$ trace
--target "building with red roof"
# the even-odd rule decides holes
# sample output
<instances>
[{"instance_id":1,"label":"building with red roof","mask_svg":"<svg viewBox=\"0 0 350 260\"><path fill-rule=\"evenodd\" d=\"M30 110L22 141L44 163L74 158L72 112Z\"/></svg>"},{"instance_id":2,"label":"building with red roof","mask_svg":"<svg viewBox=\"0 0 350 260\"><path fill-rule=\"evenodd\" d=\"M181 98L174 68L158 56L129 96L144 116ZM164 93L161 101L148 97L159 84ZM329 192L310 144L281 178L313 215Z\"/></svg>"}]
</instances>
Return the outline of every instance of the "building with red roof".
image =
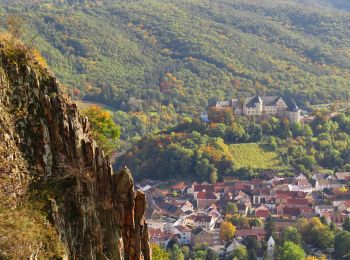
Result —
<instances>
[{"instance_id":1,"label":"building with red roof","mask_svg":"<svg viewBox=\"0 0 350 260\"><path fill-rule=\"evenodd\" d=\"M265 218L269 216L270 215L270 211L268 207L264 205L263 205L259 206L259 207L255 209L255 216L261 218Z\"/></svg>"},{"instance_id":2,"label":"building with red roof","mask_svg":"<svg viewBox=\"0 0 350 260\"><path fill-rule=\"evenodd\" d=\"M263 228L254 228L250 229L237 229L235 233L235 237L238 238L242 238L251 237L249 236L255 237L260 241L264 240L265 236L265 232Z\"/></svg>"},{"instance_id":3,"label":"building with red roof","mask_svg":"<svg viewBox=\"0 0 350 260\"><path fill-rule=\"evenodd\" d=\"M200 209L204 209L210 206L210 205L215 204L218 200L219 202L219 196L216 194L212 192L199 192L196 194L197 208Z\"/></svg>"},{"instance_id":4,"label":"building with red roof","mask_svg":"<svg viewBox=\"0 0 350 260\"><path fill-rule=\"evenodd\" d=\"M289 198L288 197L287 202L288 207L293 207L302 208L309 207L309 203L308 199L302 198Z\"/></svg>"}]
</instances>

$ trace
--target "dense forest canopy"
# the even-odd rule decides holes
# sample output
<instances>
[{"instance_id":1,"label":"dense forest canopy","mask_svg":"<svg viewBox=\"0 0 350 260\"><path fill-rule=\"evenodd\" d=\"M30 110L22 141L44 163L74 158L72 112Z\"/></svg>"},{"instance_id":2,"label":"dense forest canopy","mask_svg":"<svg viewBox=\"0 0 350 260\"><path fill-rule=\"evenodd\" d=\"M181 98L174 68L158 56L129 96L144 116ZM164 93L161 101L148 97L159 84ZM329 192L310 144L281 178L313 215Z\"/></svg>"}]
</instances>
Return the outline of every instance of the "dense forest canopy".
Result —
<instances>
[{"instance_id":1,"label":"dense forest canopy","mask_svg":"<svg viewBox=\"0 0 350 260\"><path fill-rule=\"evenodd\" d=\"M177 112L194 113L202 110L217 99L227 99L234 96L246 96L254 93L279 94L296 99L301 104L331 102L337 99L346 99L349 93L350 53L350 4L344 0L268 0L264 1L250 0L178 0L169 2L164 0L121 1L103 0L61 0L13 1L1 0L2 25L6 28L5 17L10 14L19 16L25 20L26 28L23 38L41 51L56 74L71 89L74 96L104 103L125 111L158 111L161 106L171 104Z\"/></svg>"}]
</instances>

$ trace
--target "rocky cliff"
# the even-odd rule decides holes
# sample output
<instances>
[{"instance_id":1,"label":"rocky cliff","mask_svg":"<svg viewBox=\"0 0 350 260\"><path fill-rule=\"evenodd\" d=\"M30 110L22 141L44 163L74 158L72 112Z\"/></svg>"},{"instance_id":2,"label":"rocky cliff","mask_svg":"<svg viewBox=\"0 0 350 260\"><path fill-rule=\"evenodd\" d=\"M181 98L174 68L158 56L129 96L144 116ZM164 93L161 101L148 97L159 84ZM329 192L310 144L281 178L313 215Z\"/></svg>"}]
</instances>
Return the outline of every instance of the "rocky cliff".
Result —
<instances>
[{"instance_id":1,"label":"rocky cliff","mask_svg":"<svg viewBox=\"0 0 350 260\"><path fill-rule=\"evenodd\" d=\"M0 40L0 174L0 195L6 198L6 207L16 207L24 197L44 204L43 209L57 230L61 241L65 245L68 259L151 259L147 226L144 220L144 214L146 206L144 193L134 190L132 176L128 169L123 169L118 173L114 173L109 160L91 138L88 118L81 117L75 104L59 92L60 86L55 77L42 65L35 52L18 43L14 44Z\"/></svg>"}]
</instances>

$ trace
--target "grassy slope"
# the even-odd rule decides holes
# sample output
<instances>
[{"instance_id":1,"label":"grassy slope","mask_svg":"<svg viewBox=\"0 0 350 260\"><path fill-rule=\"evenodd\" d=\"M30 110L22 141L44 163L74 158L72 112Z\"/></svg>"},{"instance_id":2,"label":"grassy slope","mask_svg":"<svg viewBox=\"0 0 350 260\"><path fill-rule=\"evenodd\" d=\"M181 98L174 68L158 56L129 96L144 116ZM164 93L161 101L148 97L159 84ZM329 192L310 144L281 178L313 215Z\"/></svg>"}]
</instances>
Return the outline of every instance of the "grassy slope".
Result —
<instances>
[{"instance_id":1,"label":"grassy slope","mask_svg":"<svg viewBox=\"0 0 350 260\"><path fill-rule=\"evenodd\" d=\"M277 170L286 167L279 161L277 153L273 151L266 145L254 143L246 143L242 144L236 144L230 145L230 151L232 155L234 163L236 170L245 167L249 167L255 169L273 169Z\"/></svg>"},{"instance_id":2,"label":"grassy slope","mask_svg":"<svg viewBox=\"0 0 350 260\"><path fill-rule=\"evenodd\" d=\"M170 2L165 0L119 1L95 1L91 0L71 5L41 0L32 4L28 1L12 1L2 6L6 12L21 14L28 22L28 31L27 40L32 35L38 34L35 43L44 54L54 71L66 83L83 89L87 84L104 90L98 100L120 108L131 97L154 101L172 102L178 110L187 112L202 110L208 103L208 98L216 97L221 99L236 95L246 95L256 92L288 94L302 102L310 101L314 103L331 101L335 98L343 98L349 93L348 80L350 73L350 14L344 11L316 5L297 4L298 0L289 1L223 0L178 0ZM159 86L166 72L172 73L178 81L176 87L165 91Z\"/></svg>"},{"instance_id":3,"label":"grassy slope","mask_svg":"<svg viewBox=\"0 0 350 260\"><path fill-rule=\"evenodd\" d=\"M91 108L93 106L97 106L101 107L105 110L112 114L114 113L114 108L100 103L95 102L81 101L75 100L77 101L74 101L79 109L81 110L85 110Z\"/></svg>"}]
</instances>

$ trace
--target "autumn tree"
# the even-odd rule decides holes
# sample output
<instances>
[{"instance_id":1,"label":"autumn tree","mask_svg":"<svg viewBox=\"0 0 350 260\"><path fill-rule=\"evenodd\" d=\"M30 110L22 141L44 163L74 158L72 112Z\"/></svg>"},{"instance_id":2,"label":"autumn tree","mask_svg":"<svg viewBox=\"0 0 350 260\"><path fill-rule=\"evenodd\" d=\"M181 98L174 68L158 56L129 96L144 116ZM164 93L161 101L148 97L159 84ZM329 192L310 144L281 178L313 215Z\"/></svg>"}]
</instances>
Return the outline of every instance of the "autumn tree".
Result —
<instances>
[{"instance_id":1,"label":"autumn tree","mask_svg":"<svg viewBox=\"0 0 350 260\"><path fill-rule=\"evenodd\" d=\"M89 119L91 129L93 138L94 138L99 146L104 150L107 155L109 155L113 152L117 145L117 142L120 136L120 130L119 126L115 124L109 112L104 110L99 106L94 105L87 109L82 111L83 115L88 117Z\"/></svg>"},{"instance_id":2,"label":"autumn tree","mask_svg":"<svg viewBox=\"0 0 350 260\"><path fill-rule=\"evenodd\" d=\"M236 228L232 223L227 221L223 221L221 224L220 229L220 239L223 241L227 241L233 237L235 233L236 229Z\"/></svg>"},{"instance_id":3,"label":"autumn tree","mask_svg":"<svg viewBox=\"0 0 350 260\"><path fill-rule=\"evenodd\" d=\"M309 243L314 245L317 247L324 249L331 247L333 247L334 243L334 234L330 229L328 225L324 225L319 218L315 217L314 217L309 220L307 220L303 218L299 219L296 223L296 226L302 237L304 242Z\"/></svg>"},{"instance_id":4,"label":"autumn tree","mask_svg":"<svg viewBox=\"0 0 350 260\"><path fill-rule=\"evenodd\" d=\"M169 254L166 250L162 248L158 245L154 244L151 244L152 252L152 259L155 260L170 260L169 255Z\"/></svg>"}]
</instances>

